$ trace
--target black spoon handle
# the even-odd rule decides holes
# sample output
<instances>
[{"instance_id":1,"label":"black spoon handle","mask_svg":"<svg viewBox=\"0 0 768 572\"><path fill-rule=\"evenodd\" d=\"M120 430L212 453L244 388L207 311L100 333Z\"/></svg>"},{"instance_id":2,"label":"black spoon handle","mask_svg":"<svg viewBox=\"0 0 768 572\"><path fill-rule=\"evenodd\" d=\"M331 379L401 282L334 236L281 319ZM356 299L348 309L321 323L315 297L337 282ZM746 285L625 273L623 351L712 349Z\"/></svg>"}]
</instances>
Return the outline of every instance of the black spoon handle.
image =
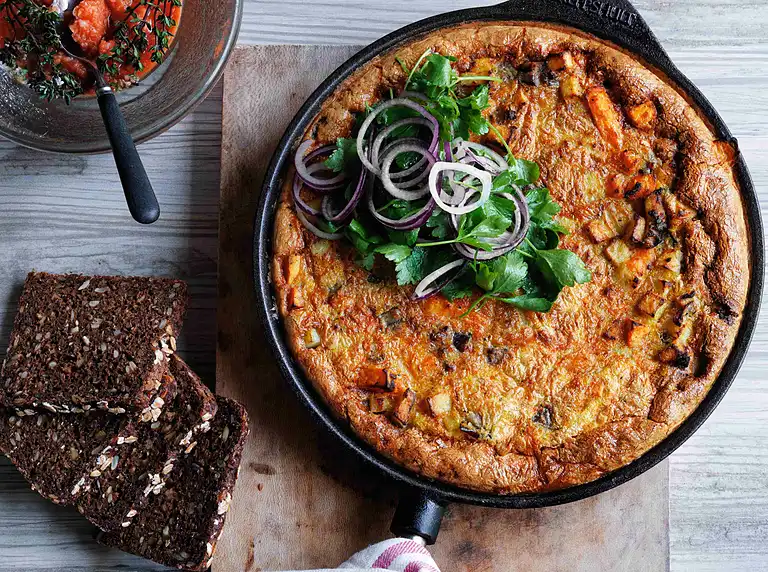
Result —
<instances>
[{"instance_id":1,"label":"black spoon handle","mask_svg":"<svg viewBox=\"0 0 768 572\"><path fill-rule=\"evenodd\" d=\"M141 224L151 224L158 220L160 213L160 208L152 186L129 131L115 95L110 87L102 87L97 90L97 97L103 119L113 151L114 158L121 181L129 209L134 219Z\"/></svg>"}]
</instances>

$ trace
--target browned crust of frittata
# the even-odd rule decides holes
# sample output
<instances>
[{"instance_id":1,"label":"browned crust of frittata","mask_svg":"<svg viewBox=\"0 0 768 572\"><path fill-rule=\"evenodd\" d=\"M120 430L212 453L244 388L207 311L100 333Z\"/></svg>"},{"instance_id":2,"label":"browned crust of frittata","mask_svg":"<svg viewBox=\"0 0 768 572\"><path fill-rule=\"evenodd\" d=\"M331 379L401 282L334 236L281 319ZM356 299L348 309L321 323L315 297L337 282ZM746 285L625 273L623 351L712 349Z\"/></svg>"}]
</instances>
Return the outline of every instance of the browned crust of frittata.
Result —
<instances>
[{"instance_id":1,"label":"browned crust of frittata","mask_svg":"<svg viewBox=\"0 0 768 572\"><path fill-rule=\"evenodd\" d=\"M619 49L576 31L511 23L469 24L435 33L377 59L349 78L325 104L306 135L323 144L350 134L356 113L402 86L406 77L396 57L411 66L427 48L456 57L459 71L483 71L500 64L518 69L568 51L582 73L574 84L568 71L559 70L552 85L524 86L514 79L491 89L491 113L517 156L539 162L543 179L574 229L562 243L582 257L595 275L592 283L565 290L549 315L522 312L503 304L489 304L468 318L459 318L472 300L450 303L440 296L419 303L408 300L413 288L398 288L391 279L371 282L369 273L355 266L347 246L324 243L304 230L295 217L287 185L276 215L273 274L279 308L294 356L334 410L379 451L422 475L476 490L503 493L555 489L590 481L639 457L675 429L702 401L725 363L740 325L750 277L749 234L733 169L735 152L731 145L717 140L694 106L662 77ZM672 236L654 247L630 243L634 221L653 208L622 190L620 198L607 198L611 183L625 183L649 172L616 167L631 160L633 151L652 163L653 191L662 188L658 195ZM621 126L620 143L611 142L611 129L601 129L586 95L598 97L604 87ZM656 119L646 127L628 111L644 104ZM322 345L309 350L303 340L315 328ZM605 233L603 221L615 225L618 218L622 231ZM407 425L396 422L403 412Z\"/></svg>"}]
</instances>

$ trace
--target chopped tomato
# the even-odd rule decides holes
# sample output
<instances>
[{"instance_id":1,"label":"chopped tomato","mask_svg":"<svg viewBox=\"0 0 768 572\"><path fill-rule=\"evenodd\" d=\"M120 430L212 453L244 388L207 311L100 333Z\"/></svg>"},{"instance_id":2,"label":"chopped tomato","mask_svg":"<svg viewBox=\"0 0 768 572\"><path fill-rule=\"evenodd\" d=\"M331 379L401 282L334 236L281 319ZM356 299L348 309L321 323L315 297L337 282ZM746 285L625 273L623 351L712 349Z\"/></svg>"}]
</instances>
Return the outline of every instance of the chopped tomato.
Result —
<instances>
[{"instance_id":1,"label":"chopped tomato","mask_svg":"<svg viewBox=\"0 0 768 572\"><path fill-rule=\"evenodd\" d=\"M88 78L88 71L84 63L78 60L61 53L54 54L54 63L61 65L65 70L71 73L83 81Z\"/></svg>"},{"instance_id":2,"label":"chopped tomato","mask_svg":"<svg viewBox=\"0 0 768 572\"><path fill-rule=\"evenodd\" d=\"M132 4L134 0L107 0L107 3L111 12L113 20L124 20L128 13L128 11Z\"/></svg>"},{"instance_id":3,"label":"chopped tomato","mask_svg":"<svg viewBox=\"0 0 768 572\"><path fill-rule=\"evenodd\" d=\"M70 27L74 38L86 53L93 54L97 53L101 41L108 29L109 23L110 11L105 0L84 0L74 9L73 14L75 18Z\"/></svg>"}]
</instances>

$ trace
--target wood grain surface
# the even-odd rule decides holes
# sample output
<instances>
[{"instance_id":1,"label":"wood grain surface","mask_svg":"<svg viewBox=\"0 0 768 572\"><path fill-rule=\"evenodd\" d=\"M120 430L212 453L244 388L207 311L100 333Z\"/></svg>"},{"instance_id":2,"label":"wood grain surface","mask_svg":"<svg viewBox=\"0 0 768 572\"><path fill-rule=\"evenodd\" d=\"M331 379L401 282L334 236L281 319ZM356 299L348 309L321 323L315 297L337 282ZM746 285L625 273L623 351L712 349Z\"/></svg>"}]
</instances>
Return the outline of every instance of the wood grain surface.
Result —
<instances>
[{"instance_id":1,"label":"wood grain surface","mask_svg":"<svg viewBox=\"0 0 768 572\"><path fill-rule=\"evenodd\" d=\"M255 306L252 267L242 254L249 252L259 191L271 155L289 120L318 84L352 53L344 47L267 46L238 49L226 72L224 82L218 323L217 390L244 403L251 416L251 435L244 454L243 469L213 571L332 568L369 543L387 538L398 487L371 472L346 451L338 449L298 404L281 377L262 332ZM528 572L584 572L602 569L629 572L656 572L668 569L668 474L666 465L608 494L571 505L538 511L503 511L453 505L436 545L431 550L444 571L505 572L511 563Z\"/></svg>"},{"instance_id":2,"label":"wood grain surface","mask_svg":"<svg viewBox=\"0 0 768 572\"><path fill-rule=\"evenodd\" d=\"M62 157L38 153L0 141L0 355L4 352L21 280L29 268L173 275L192 279L193 308L187 321L185 354L203 374L211 375L214 370L221 91L217 90L185 122L139 148L159 193L164 218L153 228L139 228L129 220L111 157ZM768 377L768 313L764 308L751 352L736 382L711 419L671 459L670 537L671 569L676 572L768 571ZM768 29L768 0L637 0L635 4L684 73L705 92L737 136L759 190L764 211L768 206ZM240 44L365 44L409 22L454 8L494 4L495 0L246 0ZM142 562L99 547L90 541L90 528L74 513L48 504L31 491L8 463L0 460L0 570L34 571L97 570L146 570Z\"/></svg>"}]
</instances>

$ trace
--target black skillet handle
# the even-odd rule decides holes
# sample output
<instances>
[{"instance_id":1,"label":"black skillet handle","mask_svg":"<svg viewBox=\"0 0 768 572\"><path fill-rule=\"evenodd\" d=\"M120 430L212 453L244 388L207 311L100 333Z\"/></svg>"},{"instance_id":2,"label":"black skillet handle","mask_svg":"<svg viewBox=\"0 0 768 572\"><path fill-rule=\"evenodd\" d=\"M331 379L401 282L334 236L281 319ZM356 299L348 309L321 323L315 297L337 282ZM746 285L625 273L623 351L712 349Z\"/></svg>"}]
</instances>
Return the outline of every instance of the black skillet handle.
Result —
<instances>
[{"instance_id":1,"label":"black skillet handle","mask_svg":"<svg viewBox=\"0 0 768 572\"><path fill-rule=\"evenodd\" d=\"M151 224L158 220L160 213L160 208L152 186L129 131L115 95L110 87L102 87L97 90L98 102L112 148L115 161L130 212L134 219L141 224Z\"/></svg>"},{"instance_id":2,"label":"black skillet handle","mask_svg":"<svg viewBox=\"0 0 768 572\"><path fill-rule=\"evenodd\" d=\"M446 508L446 504L441 500L414 489L404 489L401 493L390 531L396 536L408 538L419 537L423 539L427 545L435 544Z\"/></svg>"},{"instance_id":3,"label":"black skillet handle","mask_svg":"<svg viewBox=\"0 0 768 572\"><path fill-rule=\"evenodd\" d=\"M497 18L535 20L569 25L622 45L628 45L634 52L650 62L662 60L670 63L669 57L661 44L640 14L628 0L511 0L490 8L493 17Z\"/></svg>"}]
</instances>

